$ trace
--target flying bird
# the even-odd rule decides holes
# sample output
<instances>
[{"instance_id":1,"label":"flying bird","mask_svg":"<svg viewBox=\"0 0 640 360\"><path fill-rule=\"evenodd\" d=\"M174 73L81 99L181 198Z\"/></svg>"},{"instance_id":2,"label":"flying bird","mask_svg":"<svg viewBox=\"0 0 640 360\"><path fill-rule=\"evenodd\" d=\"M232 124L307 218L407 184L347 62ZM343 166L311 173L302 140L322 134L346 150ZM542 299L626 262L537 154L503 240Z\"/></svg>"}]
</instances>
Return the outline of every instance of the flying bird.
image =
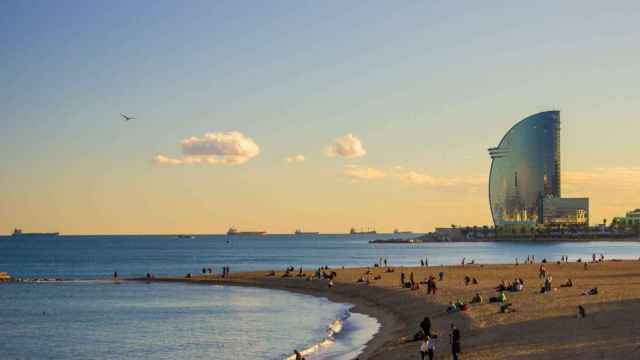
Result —
<instances>
[{"instance_id":1,"label":"flying bird","mask_svg":"<svg viewBox=\"0 0 640 360\"><path fill-rule=\"evenodd\" d=\"M128 116L126 115L121 113L120 115L126 120L124 121L128 121L134 119L136 118L132 116Z\"/></svg>"}]
</instances>

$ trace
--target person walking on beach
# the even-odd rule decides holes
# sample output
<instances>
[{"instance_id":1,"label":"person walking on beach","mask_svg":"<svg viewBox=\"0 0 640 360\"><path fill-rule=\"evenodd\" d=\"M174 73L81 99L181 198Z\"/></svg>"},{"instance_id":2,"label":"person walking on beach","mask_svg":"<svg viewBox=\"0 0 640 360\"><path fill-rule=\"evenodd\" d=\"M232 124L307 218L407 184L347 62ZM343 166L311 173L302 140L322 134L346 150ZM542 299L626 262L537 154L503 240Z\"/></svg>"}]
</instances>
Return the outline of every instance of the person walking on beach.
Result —
<instances>
[{"instance_id":1,"label":"person walking on beach","mask_svg":"<svg viewBox=\"0 0 640 360\"><path fill-rule=\"evenodd\" d=\"M420 324L420 327L426 336L431 335L431 321L429 317L427 315Z\"/></svg>"},{"instance_id":2,"label":"person walking on beach","mask_svg":"<svg viewBox=\"0 0 640 360\"><path fill-rule=\"evenodd\" d=\"M451 326L452 332L450 336L452 348L452 354L453 360L459 360L458 356L461 351L461 342L460 344L461 337L459 329L453 324L451 324Z\"/></svg>"},{"instance_id":3,"label":"person walking on beach","mask_svg":"<svg viewBox=\"0 0 640 360\"><path fill-rule=\"evenodd\" d=\"M401 286L403 289L405 286L405 276L404 272L401 272L400 276Z\"/></svg>"},{"instance_id":4,"label":"person walking on beach","mask_svg":"<svg viewBox=\"0 0 640 360\"><path fill-rule=\"evenodd\" d=\"M428 335L426 335L421 344L420 349L421 359L424 360L427 355L429 360L433 360L434 358L435 344L434 338Z\"/></svg>"}]
</instances>

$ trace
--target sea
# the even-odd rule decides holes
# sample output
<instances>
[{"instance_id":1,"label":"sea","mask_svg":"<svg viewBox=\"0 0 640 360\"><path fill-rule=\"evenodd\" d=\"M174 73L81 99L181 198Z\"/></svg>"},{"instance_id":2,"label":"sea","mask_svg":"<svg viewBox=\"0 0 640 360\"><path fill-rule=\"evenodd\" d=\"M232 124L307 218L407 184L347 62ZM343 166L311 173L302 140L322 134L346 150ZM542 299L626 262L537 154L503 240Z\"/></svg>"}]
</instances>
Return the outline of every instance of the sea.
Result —
<instances>
[{"instance_id":1,"label":"sea","mask_svg":"<svg viewBox=\"0 0 640 360\"><path fill-rule=\"evenodd\" d=\"M6 272L26 282L0 283L0 359L272 359L276 360L293 359L293 350L298 349L309 360L353 360L381 327L375 318L350 311L351 304L334 303L325 298L266 289L174 283L145 283L110 280L116 270L120 278L144 276L148 272L157 276L198 274L204 266L219 274L223 266L228 266L231 272L254 270L281 270L288 266L299 268L370 266L384 258L392 266L414 266L427 258L430 266L458 264L462 261L480 263L512 263L533 254L539 260L555 261L566 255L572 261L591 258L592 254L602 254L608 259L639 259L640 242L491 242L400 244L371 244L368 240L393 238L394 234L370 235L276 235L254 236L199 235L192 238L179 238L173 235L66 236L50 237L0 237L0 272Z\"/></svg>"}]
</instances>

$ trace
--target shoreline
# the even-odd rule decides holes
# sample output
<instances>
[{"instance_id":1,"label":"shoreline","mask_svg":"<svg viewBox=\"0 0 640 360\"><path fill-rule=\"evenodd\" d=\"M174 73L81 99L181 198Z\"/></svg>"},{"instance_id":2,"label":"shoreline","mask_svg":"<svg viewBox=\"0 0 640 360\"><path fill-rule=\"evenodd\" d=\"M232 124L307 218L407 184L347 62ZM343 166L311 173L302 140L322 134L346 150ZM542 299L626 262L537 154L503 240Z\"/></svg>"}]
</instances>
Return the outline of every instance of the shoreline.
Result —
<instances>
[{"instance_id":1,"label":"shoreline","mask_svg":"<svg viewBox=\"0 0 640 360\"><path fill-rule=\"evenodd\" d=\"M640 260L625 260L588 263L588 270L584 270L584 263L571 263L467 265L420 267L397 267L393 273L385 273L382 268L370 268L372 275L382 277L368 284L356 281L366 272L367 268L330 269L338 274L331 289L325 280L307 280L295 277L282 278L284 272L277 272L275 276L267 276L267 272L250 272L232 273L230 279L222 279L216 275L194 276L190 279L177 276L160 277L150 280L156 282L185 282L204 285L243 286L282 290L327 298L334 302L352 304L351 312L364 314L375 318L380 324L379 330L366 344L358 360L393 360L416 359L419 343L408 341L419 329L419 323L426 315L431 318L434 332L439 334L437 359L451 358L448 343L449 325L454 323L463 333L463 353L465 359L539 359L564 357L570 359L598 359L618 356L623 359L631 353L640 355L640 327L632 320L640 315ZM447 303L461 298L467 300L477 292L486 298L495 294L494 286L501 280L515 277L524 278L526 289L519 293L507 293L515 313L501 313L497 304L472 305L469 311L446 314ZM444 281L438 283L438 296L426 295L425 288L415 291L399 287L399 272L414 273L418 282L429 274L436 274L441 271L445 273ZM548 294L540 294L539 286L542 282L537 275L539 265L544 265L555 278L554 290ZM462 279L467 275L479 278L479 285L467 286ZM576 319L576 308L583 305L589 315L584 319ZM582 291L597 286L601 292L595 296L582 296ZM570 277L576 285L570 289L558 286ZM145 277L128 280L148 281ZM304 275L312 275L312 271L306 270Z\"/></svg>"},{"instance_id":2,"label":"shoreline","mask_svg":"<svg viewBox=\"0 0 640 360\"><path fill-rule=\"evenodd\" d=\"M397 338L402 337L407 326L400 315L380 299L385 297L396 298L397 294L392 290L371 288L367 291L361 292L363 286L348 284L337 284L330 289L324 280L316 280L309 282L299 279L292 279L270 278L260 279L258 273L238 273L243 277L235 278L233 274L230 279L224 279L198 276L194 276L190 279L175 277L165 277L155 278L150 282L175 282L207 285L250 287L285 291L325 298L332 302L353 305L349 310L352 313L359 313L373 318L379 322L380 327L370 340L364 344L364 348L359 356L359 360L370 359L384 359L384 357L378 357L380 350L393 343ZM135 278L126 280L148 282L147 278ZM407 298L410 303L416 299Z\"/></svg>"}]
</instances>

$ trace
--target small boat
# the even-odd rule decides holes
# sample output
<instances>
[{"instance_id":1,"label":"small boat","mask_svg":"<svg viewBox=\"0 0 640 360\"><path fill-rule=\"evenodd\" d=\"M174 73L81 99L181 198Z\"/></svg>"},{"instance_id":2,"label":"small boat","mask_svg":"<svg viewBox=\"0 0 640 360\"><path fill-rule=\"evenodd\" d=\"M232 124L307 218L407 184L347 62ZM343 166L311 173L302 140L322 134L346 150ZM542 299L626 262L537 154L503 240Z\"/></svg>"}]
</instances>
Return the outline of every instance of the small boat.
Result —
<instances>
[{"instance_id":1,"label":"small boat","mask_svg":"<svg viewBox=\"0 0 640 360\"><path fill-rule=\"evenodd\" d=\"M181 235L177 235L177 238L182 239L195 239L195 236L193 235L179 234Z\"/></svg>"},{"instance_id":2,"label":"small boat","mask_svg":"<svg viewBox=\"0 0 640 360\"><path fill-rule=\"evenodd\" d=\"M306 232L299 229L297 230L295 230L294 235L319 235L319 232Z\"/></svg>"},{"instance_id":3,"label":"small boat","mask_svg":"<svg viewBox=\"0 0 640 360\"><path fill-rule=\"evenodd\" d=\"M55 236L59 236L59 232L43 233L26 233L21 230L23 229L16 228L12 234L11 236L14 237L44 237Z\"/></svg>"},{"instance_id":4,"label":"small boat","mask_svg":"<svg viewBox=\"0 0 640 360\"><path fill-rule=\"evenodd\" d=\"M228 230L227 235L232 236L261 236L266 235L266 231L238 231L235 227L234 229L233 227Z\"/></svg>"}]
</instances>

